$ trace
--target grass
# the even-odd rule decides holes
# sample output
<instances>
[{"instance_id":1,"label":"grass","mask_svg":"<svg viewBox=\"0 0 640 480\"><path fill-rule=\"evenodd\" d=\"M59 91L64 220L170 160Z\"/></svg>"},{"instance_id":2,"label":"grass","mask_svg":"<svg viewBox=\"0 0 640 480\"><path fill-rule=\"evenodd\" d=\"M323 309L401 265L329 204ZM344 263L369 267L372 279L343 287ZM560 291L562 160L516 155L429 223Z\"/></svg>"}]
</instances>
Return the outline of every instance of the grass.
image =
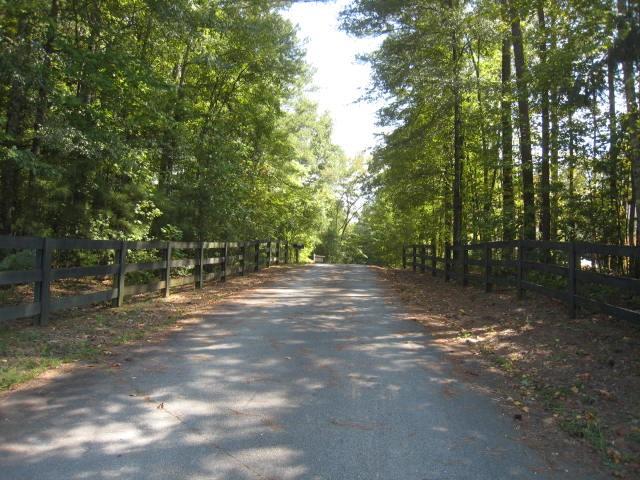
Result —
<instances>
[{"instance_id":1,"label":"grass","mask_svg":"<svg viewBox=\"0 0 640 480\"><path fill-rule=\"evenodd\" d=\"M512 361L508 358L499 355L495 355L492 357L492 361L499 367L508 372L512 372L514 369L514 365Z\"/></svg>"},{"instance_id":2,"label":"grass","mask_svg":"<svg viewBox=\"0 0 640 480\"><path fill-rule=\"evenodd\" d=\"M5 327L0 330L0 391L9 389L17 385L33 379L46 371L77 360L96 361L102 353L98 347L88 338L86 333L75 336L66 334L55 327L43 327L28 326L21 328ZM96 324L88 323L83 326L82 331L87 333Z\"/></svg>"},{"instance_id":3,"label":"grass","mask_svg":"<svg viewBox=\"0 0 640 480\"><path fill-rule=\"evenodd\" d=\"M17 384L23 383L33 379L49 369L56 368L64 363L61 359L51 358L41 358L37 359L28 357L14 359L11 366L4 367L4 365L0 367L0 391L8 389Z\"/></svg>"},{"instance_id":4,"label":"grass","mask_svg":"<svg viewBox=\"0 0 640 480\"><path fill-rule=\"evenodd\" d=\"M127 305L122 309L112 309L101 307L73 312L55 319L48 326L16 325L5 326L0 329L0 391L6 390L37 377L44 372L68 363L79 361L96 363L109 354L114 347L139 341L176 323L177 316L170 314L171 302L162 302L158 299Z\"/></svg>"},{"instance_id":5,"label":"grass","mask_svg":"<svg viewBox=\"0 0 640 480\"><path fill-rule=\"evenodd\" d=\"M587 413L584 415L578 415L571 417L566 417L560 421L560 427L570 435L577 438L582 438L588 443L597 451L604 455L607 453L607 442L600 424L593 414Z\"/></svg>"},{"instance_id":6,"label":"grass","mask_svg":"<svg viewBox=\"0 0 640 480\"><path fill-rule=\"evenodd\" d=\"M465 339L471 338L473 335L474 334L470 331L466 331L462 330L459 335L460 338Z\"/></svg>"}]
</instances>

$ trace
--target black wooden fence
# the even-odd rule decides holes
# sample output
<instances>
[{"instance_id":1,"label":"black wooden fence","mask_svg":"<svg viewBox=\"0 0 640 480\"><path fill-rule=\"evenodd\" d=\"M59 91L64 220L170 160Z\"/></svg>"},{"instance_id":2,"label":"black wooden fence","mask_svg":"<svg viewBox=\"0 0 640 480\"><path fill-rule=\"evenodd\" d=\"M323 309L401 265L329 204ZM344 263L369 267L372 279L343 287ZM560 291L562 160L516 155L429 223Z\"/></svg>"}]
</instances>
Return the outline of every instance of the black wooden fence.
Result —
<instances>
[{"instance_id":1,"label":"black wooden fence","mask_svg":"<svg viewBox=\"0 0 640 480\"><path fill-rule=\"evenodd\" d=\"M260 240L240 242L198 242L61 239L30 237L0 236L0 250L14 252L28 250L35 251L35 264L31 270L0 270L0 287L21 284L33 284L33 302L0 307L0 322L27 317L38 316L38 324L46 324L50 313L75 307L109 301L115 306L122 306L125 296L161 290L167 298L172 287L189 284L201 288L206 281L214 279L224 281L228 276L236 274L242 275L275 264L290 262L290 248L294 249L297 263L302 244L292 244L278 240ZM96 292L54 298L51 293L51 283L63 279L75 279L83 277L113 277L111 288ZM101 252L106 261L99 265L62 267L53 262L53 257L73 257L73 252L77 253L82 251ZM152 271L158 274L152 282L127 285L127 273ZM157 261L139 263L128 263L128 257L132 251L149 251ZM188 273L177 277L176 270Z\"/></svg>"},{"instance_id":2,"label":"black wooden fence","mask_svg":"<svg viewBox=\"0 0 640 480\"><path fill-rule=\"evenodd\" d=\"M609 245L581 242L556 242L519 240L457 245L446 245L438 257L435 245L416 244L403 246L402 255L403 269L410 263L412 271L429 272L434 276L443 275L446 282L452 279L465 286L472 282L482 285L486 292L490 292L495 284L516 288L519 298L528 290L563 301L568 305L570 317L575 318L578 306L590 311L597 311L623 319L636 321L640 319L640 280L627 274L640 260L640 247Z\"/></svg>"}]
</instances>

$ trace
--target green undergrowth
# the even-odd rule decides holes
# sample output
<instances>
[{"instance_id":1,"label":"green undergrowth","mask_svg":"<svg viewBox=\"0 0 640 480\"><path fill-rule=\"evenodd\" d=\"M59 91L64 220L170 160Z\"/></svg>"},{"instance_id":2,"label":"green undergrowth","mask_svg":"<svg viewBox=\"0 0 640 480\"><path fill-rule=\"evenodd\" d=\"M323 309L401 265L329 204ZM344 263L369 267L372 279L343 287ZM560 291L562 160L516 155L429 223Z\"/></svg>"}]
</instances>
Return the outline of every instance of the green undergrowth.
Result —
<instances>
[{"instance_id":1,"label":"green undergrowth","mask_svg":"<svg viewBox=\"0 0 640 480\"><path fill-rule=\"evenodd\" d=\"M149 312L151 301L127 306L125 312L106 309L94 309L82 316L78 314L55 318L49 325L42 327L31 325L15 325L5 326L0 329L0 391L8 390L15 386L33 379L48 370L57 368L64 364L77 361L96 362L110 353L111 348L140 340L152 333L160 330L175 322L175 317Z\"/></svg>"}]
</instances>

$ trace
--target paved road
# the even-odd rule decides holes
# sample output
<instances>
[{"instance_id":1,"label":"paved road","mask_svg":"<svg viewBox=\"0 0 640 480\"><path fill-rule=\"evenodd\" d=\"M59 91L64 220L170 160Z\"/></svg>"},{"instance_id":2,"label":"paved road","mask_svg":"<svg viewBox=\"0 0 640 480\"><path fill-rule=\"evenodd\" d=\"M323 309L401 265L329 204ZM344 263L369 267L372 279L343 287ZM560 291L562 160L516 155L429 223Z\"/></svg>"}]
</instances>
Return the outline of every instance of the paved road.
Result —
<instances>
[{"instance_id":1,"label":"paved road","mask_svg":"<svg viewBox=\"0 0 640 480\"><path fill-rule=\"evenodd\" d=\"M107 371L82 368L37 389L17 392L0 402L0 478L4 480L144 479L307 480L403 480L588 478L574 472L552 473L537 454L520 443L511 419L502 415L493 403L455 380L441 355L429 345L423 327L402 318L402 307L386 300L373 272L365 267L320 265L296 270L289 282L279 281L220 304L199 323L171 336L162 344L135 350L121 368Z\"/></svg>"}]
</instances>

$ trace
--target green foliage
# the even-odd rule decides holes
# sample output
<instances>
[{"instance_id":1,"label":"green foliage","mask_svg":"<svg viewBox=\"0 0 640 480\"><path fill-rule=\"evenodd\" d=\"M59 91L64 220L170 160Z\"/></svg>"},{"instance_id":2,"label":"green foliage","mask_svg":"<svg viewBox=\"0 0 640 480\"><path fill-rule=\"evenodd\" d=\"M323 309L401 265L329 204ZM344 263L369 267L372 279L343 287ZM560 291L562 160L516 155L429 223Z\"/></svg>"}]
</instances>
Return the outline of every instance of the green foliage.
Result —
<instances>
[{"instance_id":1,"label":"green foliage","mask_svg":"<svg viewBox=\"0 0 640 480\"><path fill-rule=\"evenodd\" d=\"M7 255L0 262L0 271L19 270L33 270L35 263L35 252L31 250L21 250L16 253Z\"/></svg>"},{"instance_id":2,"label":"green foliage","mask_svg":"<svg viewBox=\"0 0 640 480\"><path fill-rule=\"evenodd\" d=\"M354 240L373 263L398 263L401 243L436 243L441 253L445 243L453 241L453 222L456 214L455 191L461 191L462 242L507 239L509 227L520 237L524 221L524 189L519 114L522 100L528 104L534 169L535 208L538 238L556 240L586 240L611 243L636 243L635 227L627 213L629 202L639 201L631 184L640 185L640 146L637 91L638 51L629 47L637 38L639 13L635 2L604 0L585 2L571 0L530 2L522 0L493 1L354 0L342 14L343 28L357 36L383 35L381 47L366 58L375 71L370 95L388 99L388 105L379 111L380 124L389 128L369 165L372 194L355 230ZM522 71L522 79L517 84L514 65L516 61L512 19L516 17L523 31L524 62L517 65ZM455 108L460 110L462 142L462 172L459 179L455 176ZM503 40L508 44L510 76L503 79ZM513 157L502 143L508 133L505 126L513 130ZM549 140L545 146L542 123L547 113L550 125ZM525 85L528 96L518 99L516 85ZM505 197L515 198L515 215L510 213ZM511 192L506 176L510 164L513 169ZM549 201L545 204L545 191L549 191ZM547 147L546 164L542 152ZM550 186L544 187L545 174ZM551 225L544 226L545 215Z\"/></svg>"},{"instance_id":3,"label":"green foliage","mask_svg":"<svg viewBox=\"0 0 640 480\"><path fill-rule=\"evenodd\" d=\"M281 16L279 9L287 3L261 0L251 2L118 0L111 2L34 0L1 3L0 32L0 189L0 233L97 238L198 240L277 237L314 244L326 223L325 203L333 202L323 175L342 153L331 142L331 121L300 95L307 77L301 48L292 25Z\"/></svg>"}]
</instances>

